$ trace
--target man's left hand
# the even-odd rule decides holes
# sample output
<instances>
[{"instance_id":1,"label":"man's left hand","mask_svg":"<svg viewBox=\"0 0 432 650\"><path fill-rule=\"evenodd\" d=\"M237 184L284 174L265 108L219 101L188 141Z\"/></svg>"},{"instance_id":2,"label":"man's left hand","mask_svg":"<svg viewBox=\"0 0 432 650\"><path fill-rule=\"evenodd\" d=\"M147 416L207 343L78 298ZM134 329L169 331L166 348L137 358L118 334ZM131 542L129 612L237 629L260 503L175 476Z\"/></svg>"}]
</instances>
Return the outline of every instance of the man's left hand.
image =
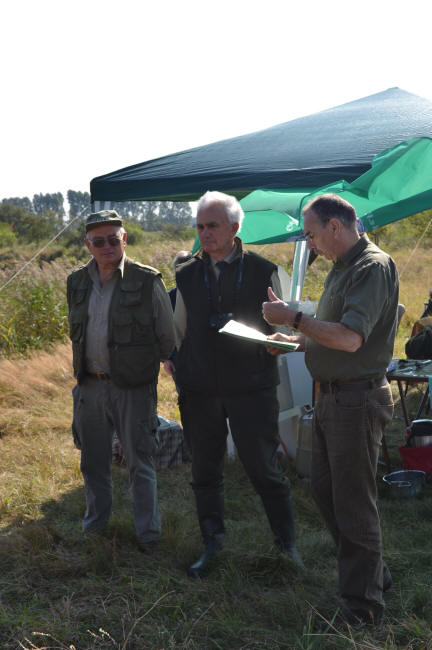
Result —
<instances>
[{"instance_id":1,"label":"man's left hand","mask_svg":"<svg viewBox=\"0 0 432 650\"><path fill-rule=\"evenodd\" d=\"M264 318L270 325L291 325L294 320L296 313L296 311L290 308L286 303L276 297L271 287L269 287L268 292L269 302L264 302L262 308Z\"/></svg>"}]
</instances>

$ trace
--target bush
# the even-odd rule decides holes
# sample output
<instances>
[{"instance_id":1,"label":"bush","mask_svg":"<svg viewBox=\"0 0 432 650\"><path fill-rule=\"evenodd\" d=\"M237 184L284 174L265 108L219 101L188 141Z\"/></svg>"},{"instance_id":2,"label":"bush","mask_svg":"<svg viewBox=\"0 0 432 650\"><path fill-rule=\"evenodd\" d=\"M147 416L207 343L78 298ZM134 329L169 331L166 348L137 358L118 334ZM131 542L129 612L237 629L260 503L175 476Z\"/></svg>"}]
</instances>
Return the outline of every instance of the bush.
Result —
<instances>
[{"instance_id":1,"label":"bush","mask_svg":"<svg viewBox=\"0 0 432 650\"><path fill-rule=\"evenodd\" d=\"M65 291L65 278L70 269L66 269L64 265L55 263L43 264L41 268L34 267L24 272L13 281L3 290L0 308L0 352L4 354L23 354L33 349L42 349L48 347L52 342L64 340L67 334L68 323L67 316L67 307Z\"/></svg>"},{"instance_id":2,"label":"bush","mask_svg":"<svg viewBox=\"0 0 432 650\"><path fill-rule=\"evenodd\" d=\"M0 248L9 248L14 246L17 242L17 236L13 231L11 225L4 222L0 222Z\"/></svg>"},{"instance_id":3,"label":"bush","mask_svg":"<svg viewBox=\"0 0 432 650\"><path fill-rule=\"evenodd\" d=\"M128 244L132 245L136 245L142 243L145 238L145 234L141 227L137 223L131 222L124 222L124 227L127 232L127 240Z\"/></svg>"}]
</instances>

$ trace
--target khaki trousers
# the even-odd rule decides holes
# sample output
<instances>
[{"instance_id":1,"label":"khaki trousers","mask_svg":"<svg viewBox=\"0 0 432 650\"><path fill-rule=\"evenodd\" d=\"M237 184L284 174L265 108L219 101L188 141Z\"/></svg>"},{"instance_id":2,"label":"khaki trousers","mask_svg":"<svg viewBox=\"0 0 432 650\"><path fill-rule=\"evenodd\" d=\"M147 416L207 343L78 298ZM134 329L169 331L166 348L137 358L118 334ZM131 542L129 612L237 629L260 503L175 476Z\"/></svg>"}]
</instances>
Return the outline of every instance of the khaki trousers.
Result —
<instances>
[{"instance_id":1,"label":"khaki trousers","mask_svg":"<svg viewBox=\"0 0 432 650\"><path fill-rule=\"evenodd\" d=\"M112 441L114 430L118 434L127 463L133 506L134 521L138 542L145 543L159 539L161 532L161 526L157 495L157 481L153 458L155 451L156 419L156 383L135 388L119 388L110 380L100 380L89 376L73 389L74 405L73 429L81 450L81 469L84 480L87 507L82 524L84 532L88 532L102 528L108 523L112 506L112 481L111 474L112 452Z\"/></svg>"},{"instance_id":2,"label":"khaki trousers","mask_svg":"<svg viewBox=\"0 0 432 650\"><path fill-rule=\"evenodd\" d=\"M352 608L362 607L370 603L383 604L383 568L380 521L376 501L377 497L376 474L380 446L385 425L392 419L393 411L392 397L389 385L378 388L359 391L337 391L330 393L319 393L314 414L311 484L313 496L336 543L339 574L339 587L341 595Z\"/></svg>"}]
</instances>

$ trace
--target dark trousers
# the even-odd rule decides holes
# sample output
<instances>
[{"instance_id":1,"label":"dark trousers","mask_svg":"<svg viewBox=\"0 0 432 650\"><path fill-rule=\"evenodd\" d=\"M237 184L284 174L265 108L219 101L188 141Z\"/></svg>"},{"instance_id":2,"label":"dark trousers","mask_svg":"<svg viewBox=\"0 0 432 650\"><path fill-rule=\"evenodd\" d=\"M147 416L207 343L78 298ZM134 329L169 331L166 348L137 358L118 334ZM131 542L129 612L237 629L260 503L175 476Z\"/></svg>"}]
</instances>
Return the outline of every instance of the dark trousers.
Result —
<instances>
[{"instance_id":1,"label":"dark trousers","mask_svg":"<svg viewBox=\"0 0 432 650\"><path fill-rule=\"evenodd\" d=\"M364 391L341 391L327 394L320 393L315 406L314 421L311 486L314 498L336 543L339 573L339 585L341 596L353 607L361 607L371 602L382 604L383 571L380 522L376 501L377 497L376 474L378 458L384 427L392 419L393 407L391 391L388 385L383 387Z\"/></svg>"},{"instance_id":2,"label":"dark trousers","mask_svg":"<svg viewBox=\"0 0 432 650\"><path fill-rule=\"evenodd\" d=\"M278 423L279 408L275 388L228 396L222 397L182 389L180 403L183 425L191 442L192 452L192 484L196 497L199 522L205 543L212 535L224 532L224 483L223 472L227 433L227 417L238 455L253 486L262 499L265 510L279 546L293 547L295 536L289 481L283 474L277 456L277 449L279 444Z\"/></svg>"}]
</instances>

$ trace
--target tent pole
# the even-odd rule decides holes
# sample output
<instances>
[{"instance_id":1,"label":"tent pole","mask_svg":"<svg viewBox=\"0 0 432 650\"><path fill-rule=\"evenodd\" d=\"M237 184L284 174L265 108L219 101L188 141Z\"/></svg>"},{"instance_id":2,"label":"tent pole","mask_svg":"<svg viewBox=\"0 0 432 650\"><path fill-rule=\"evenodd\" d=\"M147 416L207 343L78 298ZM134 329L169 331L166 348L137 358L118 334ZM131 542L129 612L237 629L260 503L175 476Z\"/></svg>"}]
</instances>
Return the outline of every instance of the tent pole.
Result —
<instances>
[{"instance_id":1,"label":"tent pole","mask_svg":"<svg viewBox=\"0 0 432 650\"><path fill-rule=\"evenodd\" d=\"M295 243L295 247L292 271L291 291L290 300L301 300L304 282L309 256L309 252L306 241L300 241Z\"/></svg>"}]
</instances>

